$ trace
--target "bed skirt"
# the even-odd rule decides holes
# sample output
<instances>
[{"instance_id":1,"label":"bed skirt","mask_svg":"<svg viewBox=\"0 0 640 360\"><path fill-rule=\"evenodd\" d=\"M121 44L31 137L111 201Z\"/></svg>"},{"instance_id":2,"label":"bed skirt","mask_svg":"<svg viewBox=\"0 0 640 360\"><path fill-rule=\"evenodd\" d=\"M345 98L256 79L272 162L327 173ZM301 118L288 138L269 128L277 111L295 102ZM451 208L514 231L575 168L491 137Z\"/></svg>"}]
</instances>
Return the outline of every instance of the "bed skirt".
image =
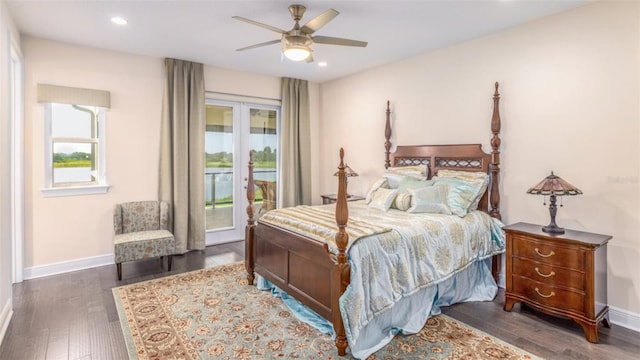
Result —
<instances>
[{"instance_id":1,"label":"bed skirt","mask_svg":"<svg viewBox=\"0 0 640 360\"><path fill-rule=\"evenodd\" d=\"M437 315L441 313L440 307L462 302L477 301L491 301L495 298L498 288L491 273L491 257L485 260L477 261L453 276L437 284L420 290L410 296L403 298L396 302L394 306L370 321L366 327L360 331L359 338L355 347L350 343L351 355L358 359L363 359L374 353L392 340L396 334L415 334L421 330L429 316ZM329 333L334 336L333 325L328 321L287 294L271 284L269 281L258 275L257 287L261 290L269 290L276 296L282 298L286 306L301 320L313 326L323 333Z\"/></svg>"}]
</instances>

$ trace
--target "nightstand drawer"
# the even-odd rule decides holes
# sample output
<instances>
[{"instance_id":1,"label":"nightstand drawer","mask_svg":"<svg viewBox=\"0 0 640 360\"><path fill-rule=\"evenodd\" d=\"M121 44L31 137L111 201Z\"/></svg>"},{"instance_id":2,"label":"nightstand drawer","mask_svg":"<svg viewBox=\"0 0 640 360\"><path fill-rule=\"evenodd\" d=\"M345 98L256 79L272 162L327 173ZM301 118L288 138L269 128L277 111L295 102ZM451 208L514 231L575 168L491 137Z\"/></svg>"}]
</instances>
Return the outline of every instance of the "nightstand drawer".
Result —
<instances>
[{"instance_id":1,"label":"nightstand drawer","mask_svg":"<svg viewBox=\"0 0 640 360\"><path fill-rule=\"evenodd\" d=\"M562 247L555 244L518 235L513 235L513 255L552 265L559 265L573 269L582 269L584 266L584 254L581 250Z\"/></svg>"},{"instance_id":2,"label":"nightstand drawer","mask_svg":"<svg viewBox=\"0 0 640 360\"><path fill-rule=\"evenodd\" d=\"M529 279L520 277L513 274L513 293L522 295L533 302L546 306L580 313L584 312L585 304L585 293L562 289Z\"/></svg>"},{"instance_id":3,"label":"nightstand drawer","mask_svg":"<svg viewBox=\"0 0 640 360\"><path fill-rule=\"evenodd\" d=\"M585 288L585 275L582 271L570 270L565 268L557 267L523 258L513 257L513 273L552 286L560 286L572 288L583 292Z\"/></svg>"}]
</instances>

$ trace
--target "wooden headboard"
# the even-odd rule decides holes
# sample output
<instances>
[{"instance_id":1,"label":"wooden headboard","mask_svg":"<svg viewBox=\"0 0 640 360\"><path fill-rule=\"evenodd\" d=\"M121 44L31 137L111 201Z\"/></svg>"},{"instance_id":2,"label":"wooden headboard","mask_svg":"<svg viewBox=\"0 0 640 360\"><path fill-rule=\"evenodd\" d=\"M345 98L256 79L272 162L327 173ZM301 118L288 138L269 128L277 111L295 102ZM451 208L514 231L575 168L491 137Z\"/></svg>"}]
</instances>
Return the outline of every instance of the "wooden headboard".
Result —
<instances>
[{"instance_id":1,"label":"wooden headboard","mask_svg":"<svg viewBox=\"0 0 640 360\"><path fill-rule=\"evenodd\" d=\"M391 146L390 105L387 101L385 136L385 168L400 166L425 165L429 170L429 178L436 175L439 169L445 169L471 171L481 171L490 175L490 183L488 188L479 203L479 209L488 213L493 217L501 219L499 207L500 200L499 187L500 157L500 145L501 141L499 137L501 122L499 111L500 94L498 92L498 82L496 82L493 98L494 103L493 114L491 122L491 131L493 135L491 139L492 153L485 153L480 144L419 145L409 146L397 146L395 152L390 152Z\"/></svg>"}]
</instances>

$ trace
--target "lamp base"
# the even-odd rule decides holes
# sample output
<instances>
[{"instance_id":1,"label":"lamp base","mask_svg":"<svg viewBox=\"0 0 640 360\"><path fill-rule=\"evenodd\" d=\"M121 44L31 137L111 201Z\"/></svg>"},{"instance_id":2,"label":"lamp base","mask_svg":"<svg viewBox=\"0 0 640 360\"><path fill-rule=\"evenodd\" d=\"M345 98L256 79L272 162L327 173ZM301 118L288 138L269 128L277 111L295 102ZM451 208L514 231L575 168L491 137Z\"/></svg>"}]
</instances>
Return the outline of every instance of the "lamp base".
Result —
<instances>
[{"instance_id":1,"label":"lamp base","mask_svg":"<svg viewBox=\"0 0 640 360\"><path fill-rule=\"evenodd\" d=\"M565 229L557 226L556 224L549 224L551 225L544 226L542 229L542 231L550 234L563 234L565 233Z\"/></svg>"}]
</instances>

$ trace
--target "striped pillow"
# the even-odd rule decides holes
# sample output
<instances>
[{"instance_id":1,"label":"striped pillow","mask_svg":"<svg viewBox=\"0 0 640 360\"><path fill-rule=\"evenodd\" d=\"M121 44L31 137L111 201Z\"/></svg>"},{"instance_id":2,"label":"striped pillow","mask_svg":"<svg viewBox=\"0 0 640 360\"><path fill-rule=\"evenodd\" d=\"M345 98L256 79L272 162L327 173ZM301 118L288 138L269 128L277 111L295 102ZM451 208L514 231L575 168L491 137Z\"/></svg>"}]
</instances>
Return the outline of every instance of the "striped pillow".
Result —
<instances>
[{"instance_id":1,"label":"striped pillow","mask_svg":"<svg viewBox=\"0 0 640 360\"><path fill-rule=\"evenodd\" d=\"M398 209L398 210L407 211L411 206L412 197L411 194L407 193L398 193L395 198L391 205L391 208Z\"/></svg>"}]
</instances>

